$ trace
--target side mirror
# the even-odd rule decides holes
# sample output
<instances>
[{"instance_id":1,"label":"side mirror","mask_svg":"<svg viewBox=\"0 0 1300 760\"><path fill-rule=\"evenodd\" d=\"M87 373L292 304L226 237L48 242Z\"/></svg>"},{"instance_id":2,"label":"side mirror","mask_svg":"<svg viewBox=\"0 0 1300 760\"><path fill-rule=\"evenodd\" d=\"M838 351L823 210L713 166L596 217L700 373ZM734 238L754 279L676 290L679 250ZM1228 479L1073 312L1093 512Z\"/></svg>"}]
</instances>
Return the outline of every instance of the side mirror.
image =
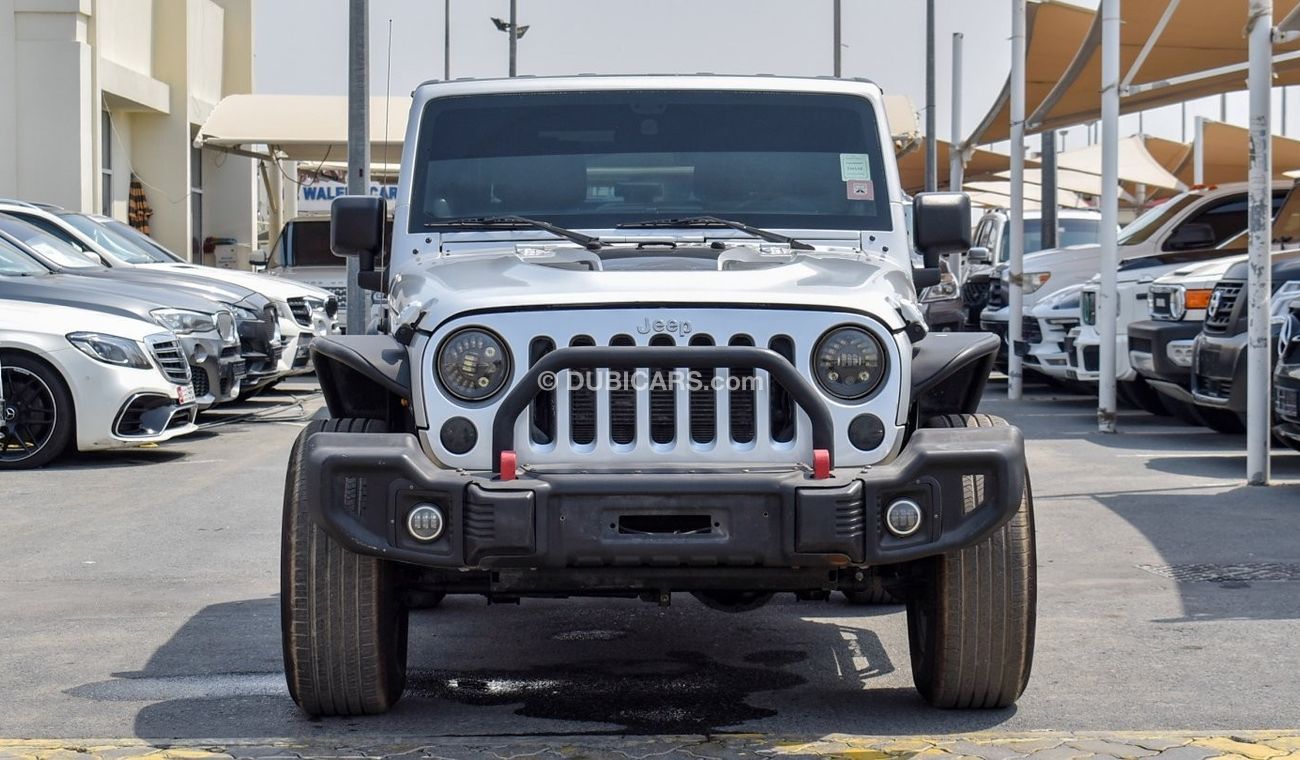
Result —
<instances>
[{"instance_id":1,"label":"side mirror","mask_svg":"<svg viewBox=\"0 0 1300 760\"><path fill-rule=\"evenodd\" d=\"M1164 248L1171 250L1188 250L1213 247L1218 240L1213 226L1207 223L1189 222L1178 227L1166 242Z\"/></svg>"},{"instance_id":2,"label":"side mirror","mask_svg":"<svg viewBox=\"0 0 1300 760\"><path fill-rule=\"evenodd\" d=\"M249 253L249 264L256 266L265 266L269 260L269 254L264 250L256 250Z\"/></svg>"},{"instance_id":3,"label":"side mirror","mask_svg":"<svg viewBox=\"0 0 1300 760\"><path fill-rule=\"evenodd\" d=\"M333 253L339 257L357 256L359 267L358 284L363 289L382 292L384 288L384 272L376 271L375 260L383 251L386 215L386 200L379 196L342 196L334 200L331 207L330 244Z\"/></svg>"},{"instance_id":4,"label":"side mirror","mask_svg":"<svg viewBox=\"0 0 1300 760\"><path fill-rule=\"evenodd\" d=\"M977 246L969 249L968 256L968 262L975 264L988 264L992 263L991 251L987 247Z\"/></svg>"},{"instance_id":5,"label":"side mirror","mask_svg":"<svg viewBox=\"0 0 1300 760\"><path fill-rule=\"evenodd\" d=\"M946 254L961 253L969 250L972 242L970 200L968 194L957 192L918 193L913 202L913 242L917 251L921 254L924 268L914 273L914 284L919 288L936 284L939 280L939 267L940 257Z\"/></svg>"}]
</instances>

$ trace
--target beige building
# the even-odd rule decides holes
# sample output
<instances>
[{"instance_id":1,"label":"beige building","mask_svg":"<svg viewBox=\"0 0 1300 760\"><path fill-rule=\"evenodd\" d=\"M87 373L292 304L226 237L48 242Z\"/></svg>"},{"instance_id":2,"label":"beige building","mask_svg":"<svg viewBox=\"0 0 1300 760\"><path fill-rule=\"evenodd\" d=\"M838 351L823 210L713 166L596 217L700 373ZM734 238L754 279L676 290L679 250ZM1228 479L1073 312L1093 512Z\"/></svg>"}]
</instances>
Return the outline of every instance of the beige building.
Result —
<instances>
[{"instance_id":1,"label":"beige building","mask_svg":"<svg viewBox=\"0 0 1300 760\"><path fill-rule=\"evenodd\" d=\"M224 95L251 92L253 81L253 0L0 0L0 197L57 204L67 208L105 213L126 220L132 174L139 178L152 211L151 233L167 247L181 254L191 253L206 237L229 238L256 248L257 175L254 160L192 147L197 130Z\"/></svg>"}]
</instances>

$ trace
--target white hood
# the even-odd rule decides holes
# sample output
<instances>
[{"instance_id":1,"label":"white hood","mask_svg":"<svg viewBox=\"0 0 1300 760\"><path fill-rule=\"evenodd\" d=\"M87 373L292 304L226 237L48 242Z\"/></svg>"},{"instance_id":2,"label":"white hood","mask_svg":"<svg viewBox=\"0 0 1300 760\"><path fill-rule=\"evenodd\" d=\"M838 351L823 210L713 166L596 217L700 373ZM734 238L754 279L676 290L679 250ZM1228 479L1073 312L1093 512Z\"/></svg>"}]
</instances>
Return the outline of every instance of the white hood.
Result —
<instances>
[{"instance_id":1,"label":"white hood","mask_svg":"<svg viewBox=\"0 0 1300 760\"><path fill-rule=\"evenodd\" d=\"M210 278L237 285L253 290L275 301L285 301L293 297L302 297L329 298L332 294L320 288L294 280L236 270L182 263L155 265L197 276Z\"/></svg>"}]
</instances>

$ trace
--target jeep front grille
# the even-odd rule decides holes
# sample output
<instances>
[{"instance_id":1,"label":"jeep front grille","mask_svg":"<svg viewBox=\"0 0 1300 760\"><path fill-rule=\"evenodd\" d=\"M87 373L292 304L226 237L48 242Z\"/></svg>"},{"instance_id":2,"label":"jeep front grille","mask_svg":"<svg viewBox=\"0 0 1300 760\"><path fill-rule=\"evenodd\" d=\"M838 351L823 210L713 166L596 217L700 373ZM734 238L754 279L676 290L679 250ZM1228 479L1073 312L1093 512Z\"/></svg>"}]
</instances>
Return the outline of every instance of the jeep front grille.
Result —
<instances>
[{"instance_id":1,"label":"jeep front grille","mask_svg":"<svg viewBox=\"0 0 1300 760\"><path fill-rule=\"evenodd\" d=\"M191 382L191 371L181 347L177 341L169 337L152 336L147 339L151 353L157 362L164 375L171 381L178 384L183 384Z\"/></svg>"},{"instance_id":2,"label":"jeep front grille","mask_svg":"<svg viewBox=\"0 0 1300 760\"><path fill-rule=\"evenodd\" d=\"M594 445L602 425L607 427L609 438L615 444L629 446L638 442L638 430L643 424L649 441L656 446L668 446L686 439L695 444L713 444L726 435L731 445L754 445L761 424L769 441L786 444L795 440L796 408L792 397L775 382L761 389L752 369L699 370L685 378L672 367L653 367L638 374L628 371L573 370L572 375L581 375L581 383L540 392L530 408L530 440L536 444L554 444L561 429L560 418L567 412L569 442L580 447ZM700 333L680 342L667 335L656 335L648 342L650 346L716 346L716 337ZM795 345L789 336L779 335L769 339L767 347L791 361L795 359ZM530 367L556 348L550 337L537 337L530 343ZM750 335L726 336L724 345L751 346L755 343ZM598 345L590 335L573 336L567 344L574 347ZM634 346L638 343L627 335L619 335L608 342L612 346ZM732 381L727 391L713 387L721 378ZM725 408L724 424L720 424L718 408ZM647 407L644 417L638 415L638 403ZM641 394L633 388L639 383L647 388ZM607 397L603 408L599 398ZM673 387L684 382L686 387Z\"/></svg>"}]
</instances>

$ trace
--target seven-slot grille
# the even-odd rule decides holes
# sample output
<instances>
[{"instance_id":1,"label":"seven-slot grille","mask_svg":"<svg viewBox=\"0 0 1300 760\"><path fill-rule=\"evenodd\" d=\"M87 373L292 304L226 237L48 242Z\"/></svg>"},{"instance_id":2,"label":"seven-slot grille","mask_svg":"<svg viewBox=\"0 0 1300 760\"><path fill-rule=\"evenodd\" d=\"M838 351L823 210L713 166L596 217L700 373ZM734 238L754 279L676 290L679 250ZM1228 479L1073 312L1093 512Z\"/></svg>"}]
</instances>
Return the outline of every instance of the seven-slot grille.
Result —
<instances>
[{"instance_id":1,"label":"seven-slot grille","mask_svg":"<svg viewBox=\"0 0 1300 760\"><path fill-rule=\"evenodd\" d=\"M754 370L746 368L706 369L688 373L669 367L653 367L635 371L584 369L571 371L580 381L562 382L558 388L539 393L528 412L531 443L544 446L559 442L567 435L570 444L580 447L594 446L603 431L615 446L629 447L646 438L653 447L670 446L681 440L700 445L726 444L752 447L758 439L779 444L793 443L796 435L796 409L793 399L778 383L769 382L767 388L756 383ZM679 339L660 333L647 340L648 346L717 346L713 335L697 334ZM528 353L530 366L557 348L554 339L545 336L532 339ZM792 361L796 358L793 339L779 334L762 345ZM745 333L725 337L723 346L755 346L754 339ZM568 340L568 346L597 346L592 336L577 335ZM639 345L630 335L616 335L607 344L613 346Z\"/></svg>"},{"instance_id":2,"label":"seven-slot grille","mask_svg":"<svg viewBox=\"0 0 1300 760\"><path fill-rule=\"evenodd\" d=\"M1274 410L1276 414L1289 420L1296 420L1300 415L1298 408L1298 395L1296 389L1277 386L1274 390Z\"/></svg>"},{"instance_id":3,"label":"seven-slot grille","mask_svg":"<svg viewBox=\"0 0 1300 760\"><path fill-rule=\"evenodd\" d=\"M171 381L178 384L189 383L192 378L190 369L180 345L176 340L169 338L148 338L150 351L164 374Z\"/></svg>"},{"instance_id":4,"label":"seven-slot grille","mask_svg":"<svg viewBox=\"0 0 1300 760\"><path fill-rule=\"evenodd\" d=\"M990 280L986 276L978 279L972 278L963 285L963 298L967 306L974 308L982 308L989 303L992 285Z\"/></svg>"},{"instance_id":5,"label":"seven-slot grille","mask_svg":"<svg viewBox=\"0 0 1300 760\"><path fill-rule=\"evenodd\" d=\"M295 321L299 325L311 327L311 312L312 308L304 297L292 297L288 299L289 307Z\"/></svg>"},{"instance_id":6,"label":"seven-slot grille","mask_svg":"<svg viewBox=\"0 0 1300 760\"><path fill-rule=\"evenodd\" d=\"M1215 287L1212 293L1204 324L1207 331L1221 332L1227 328L1231 322L1235 311L1235 307L1244 287L1244 283L1240 282L1221 281Z\"/></svg>"},{"instance_id":7,"label":"seven-slot grille","mask_svg":"<svg viewBox=\"0 0 1300 760\"><path fill-rule=\"evenodd\" d=\"M1024 341L1028 343L1037 344L1041 343L1043 339L1040 322L1036 319L1031 317L1025 317L1022 324L1022 336Z\"/></svg>"},{"instance_id":8,"label":"seven-slot grille","mask_svg":"<svg viewBox=\"0 0 1300 760\"><path fill-rule=\"evenodd\" d=\"M988 297L988 307L995 309L1000 308L1007 305L1003 282L1000 278L991 279Z\"/></svg>"}]
</instances>

